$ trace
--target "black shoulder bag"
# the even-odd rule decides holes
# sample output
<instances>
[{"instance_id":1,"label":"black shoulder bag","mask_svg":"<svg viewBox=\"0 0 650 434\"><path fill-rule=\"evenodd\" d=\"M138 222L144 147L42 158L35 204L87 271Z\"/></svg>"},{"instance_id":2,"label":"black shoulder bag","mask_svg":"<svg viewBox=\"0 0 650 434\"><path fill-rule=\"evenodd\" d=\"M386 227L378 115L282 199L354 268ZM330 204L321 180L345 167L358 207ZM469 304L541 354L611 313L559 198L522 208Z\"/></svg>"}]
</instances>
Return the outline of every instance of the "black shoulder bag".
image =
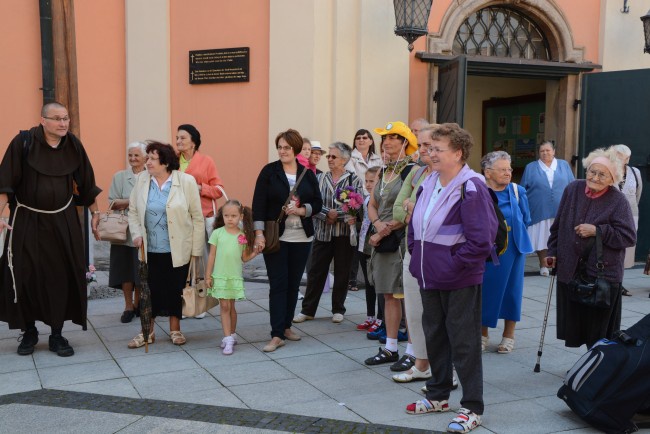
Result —
<instances>
[{"instance_id":1,"label":"black shoulder bag","mask_svg":"<svg viewBox=\"0 0 650 434\"><path fill-rule=\"evenodd\" d=\"M604 279L603 245L602 247L601 229L597 227L595 240L597 259L597 275L594 281L588 276L586 271L588 258L590 253L593 248L594 242L590 242L585 248L579 260L578 266L573 278L568 284L569 298L570 300L587 306L604 309L610 308L611 302L611 284Z\"/></svg>"}]
</instances>

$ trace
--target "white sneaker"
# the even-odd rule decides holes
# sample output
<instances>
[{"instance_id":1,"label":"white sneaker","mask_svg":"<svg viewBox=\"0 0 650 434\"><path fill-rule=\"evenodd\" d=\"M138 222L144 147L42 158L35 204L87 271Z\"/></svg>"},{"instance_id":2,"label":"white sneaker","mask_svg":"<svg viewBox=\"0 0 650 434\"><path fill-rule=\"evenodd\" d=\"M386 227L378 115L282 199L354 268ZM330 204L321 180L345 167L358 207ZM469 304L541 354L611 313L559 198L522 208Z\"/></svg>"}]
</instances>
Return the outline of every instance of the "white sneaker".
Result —
<instances>
[{"instance_id":1,"label":"white sneaker","mask_svg":"<svg viewBox=\"0 0 650 434\"><path fill-rule=\"evenodd\" d=\"M202 319L206 316L206 312L203 313L195 316L193 317L196 319Z\"/></svg>"},{"instance_id":2,"label":"white sneaker","mask_svg":"<svg viewBox=\"0 0 650 434\"><path fill-rule=\"evenodd\" d=\"M231 335L222 339L222 347L223 348L222 353L225 355L230 355L233 353L234 349L234 340Z\"/></svg>"},{"instance_id":3,"label":"white sneaker","mask_svg":"<svg viewBox=\"0 0 650 434\"><path fill-rule=\"evenodd\" d=\"M332 322L335 323L341 323L344 319L344 318L343 314L337 313L332 316Z\"/></svg>"},{"instance_id":4,"label":"white sneaker","mask_svg":"<svg viewBox=\"0 0 650 434\"><path fill-rule=\"evenodd\" d=\"M547 267L540 267L540 275L548 277L550 275L549 270Z\"/></svg>"},{"instance_id":5,"label":"white sneaker","mask_svg":"<svg viewBox=\"0 0 650 434\"><path fill-rule=\"evenodd\" d=\"M234 333L230 336L233 338L233 345L237 345L238 343L237 337L236 333ZM225 348L225 341L226 337L225 336L222 340L221 345L220 343L220 348Z\"/></svg>"},{"instance_id":6,"label":"white sneaker","mask_svg":"<svg viewBox=\"0 0 650 434\"><path fill-rule=\"evenodd\" d=\"M300 313L294 317L292 321L294 322L292 323L301 323L308 320L313 320L314 318L313 316L309 316L302 313Z\"/></svg>"}]
</instances>

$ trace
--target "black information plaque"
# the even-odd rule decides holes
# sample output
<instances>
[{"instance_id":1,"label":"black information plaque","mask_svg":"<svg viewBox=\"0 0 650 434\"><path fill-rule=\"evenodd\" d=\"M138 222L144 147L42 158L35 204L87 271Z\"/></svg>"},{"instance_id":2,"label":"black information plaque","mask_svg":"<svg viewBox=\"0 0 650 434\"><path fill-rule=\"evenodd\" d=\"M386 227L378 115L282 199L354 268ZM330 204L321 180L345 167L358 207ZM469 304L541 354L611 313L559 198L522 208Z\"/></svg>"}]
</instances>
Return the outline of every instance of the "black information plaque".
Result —
<instances>
[{"instance_id":1,"label":"black information plaque","mask_svg":"<svg viewBox=\"0 0 650 434\"><path fill-rule=\"evenodd\" d=\"M238 48L214 49L189 51L189 84L196 84L221 83L232 82L249 82L250 47L240 47Z\"/></svg>"}]
</instances>

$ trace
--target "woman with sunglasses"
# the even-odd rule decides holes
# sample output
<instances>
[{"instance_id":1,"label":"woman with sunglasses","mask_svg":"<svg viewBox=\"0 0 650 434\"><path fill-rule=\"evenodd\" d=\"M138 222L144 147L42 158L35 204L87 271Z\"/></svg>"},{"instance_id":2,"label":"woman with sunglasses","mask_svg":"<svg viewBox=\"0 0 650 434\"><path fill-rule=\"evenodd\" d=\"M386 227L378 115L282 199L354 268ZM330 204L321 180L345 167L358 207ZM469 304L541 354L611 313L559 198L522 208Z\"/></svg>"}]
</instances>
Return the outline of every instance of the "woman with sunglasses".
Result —
<instances>
[{"instance_id":1,"label":"woman with sunglasses","mask_svg":"<svg viewBox=\"0 0 650 434\"><path fill-rule=\"evenodd\" d=\"M354 173L345 170L345 165L350 160L351 149L348 145L340 142L335 142L329 148L327 159L329 171L319 176L319 187L323 202L323 206L320 212L314 216L315 238L312 246L311 265L308 273L306 290L301 312L292 319L295 324L314 319L327 277L330 264L334 260L334 282L332 292L332 322L339 323L343 321L346 310L344 305L348 290L346 286L355 249L350 242L350 226L356 223L354 218L347 218L339 203L337 203L337 191L351 186L357 193L361 194L363 188L361 182Z\"/></svg>"},{"instance_id":2,"label":"woman with sunglasses","mask_svg":"<svg viewBox=\"0 0 650 434\"><path fill-rule=\"evenodd\" d=\"M363 129L359 129L355 134L351 156L345 166L345 169L356 174L357 178L363 183L366 171L372 167L381 167L383 163L381 156L376 153L376 148L374 139L370 131ZM358 291L357 280L358 270L360 258L355 254L352 261L348 285L348 290L353 291ZM360 233L361 226L361 222L357 221L357 233ZM364 194L368 193L364 186ZM366 329L372 325L368 324Z\"/></svg>"},{"instance_id":3,"label":"woman with sunglasses","mask_svg":"<svg viewBox=\"0 0 650 434\"><path fill-rule=\"evenodd\" d=\"M400 361L397 347L399 327L402 316L402 301L404 294L402 275L403 259L406 247L404 242L405 234L405 225L394 218L393 207L405 179L414 165L411 157L417 150L417 138L403 122L391 122L383 128L378 128L374 131L382 136L382 148L385 155L385 166L379 174L378 180L368 205L368 213L373 229L369 242L373 249L368 269L369 280L374 286L378 297L384 297L384 310L386 338L386 346L380 349L376 355L365 360L366 365L392 364L391 369L400 370L403 364L409 357L405 355Z\"/></svg>"}]
</instances>

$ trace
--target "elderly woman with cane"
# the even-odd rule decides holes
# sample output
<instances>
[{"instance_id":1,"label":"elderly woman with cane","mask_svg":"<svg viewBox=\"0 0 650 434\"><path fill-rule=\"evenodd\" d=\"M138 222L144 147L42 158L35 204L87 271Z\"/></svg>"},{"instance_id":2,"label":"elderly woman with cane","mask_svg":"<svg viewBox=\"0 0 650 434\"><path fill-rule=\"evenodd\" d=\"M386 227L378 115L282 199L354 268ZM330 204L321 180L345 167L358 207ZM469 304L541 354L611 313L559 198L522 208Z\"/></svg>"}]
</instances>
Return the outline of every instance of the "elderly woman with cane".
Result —
<instances>
[{"instance_id":1,"label":"elderly woman with cane","mask_svg":"<svg viewBox=\"0 0 650 434\"><path fill-rule=\"evenodd\" d=\"M568 347L579 347L584 344L589 347L602 338L611 338L614 331L620 329L621 315L621 283L623 276L625 249L636 244L636 230L631 210L626 198L615 186L623 179L623 165L615 150L596 149L582 161L586 171L586 179L573 182L566 189L560 203L559 211L551 228L547 264L550 268L557 266L557 336ZM608 307L599 307L587 304L578 296L572 283L579 279L592 283L597 277L601 277L608 283L609 292L606 296Z\"/></svg>"}]
</instances>

